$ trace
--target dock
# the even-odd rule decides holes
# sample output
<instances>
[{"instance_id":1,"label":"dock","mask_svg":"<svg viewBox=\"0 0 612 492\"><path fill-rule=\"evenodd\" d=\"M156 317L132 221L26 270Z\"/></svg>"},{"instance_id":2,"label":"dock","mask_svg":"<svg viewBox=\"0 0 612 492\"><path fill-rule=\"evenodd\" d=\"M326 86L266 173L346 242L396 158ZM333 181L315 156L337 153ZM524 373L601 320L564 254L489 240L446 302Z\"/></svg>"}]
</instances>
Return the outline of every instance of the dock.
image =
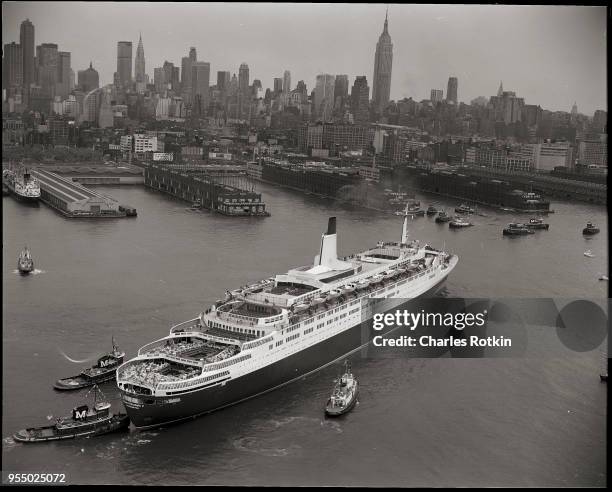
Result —
<instances>
[{"instance_id":1,"label":"dock","mask_svg":"<svg viewBox=\"0 0 612 492\"><path fill-rule=\"evenodd\" d=\"M68 218L119 218L127 216L125 207L111 197L85 187L78 183L49 171L38 168L32 171L32 175L40 182L41 200L46 204Z\"/></svg>"},{"instance_id":2,"label":"dock","mask_svg":"<svg viewBox=\"0 0 612 492\"><path fill-rule=\"evenodd\" d=\"M229 216L251 216L266 217L270 215L260 193L229 185L218 181L213 177L204 173L188 172L179 168L175 169L168 166L150 164L145 169L144 174L146 187L169 194L176 198L186 201L199 207L208 209Z\"/></svg>"}]
</instances>

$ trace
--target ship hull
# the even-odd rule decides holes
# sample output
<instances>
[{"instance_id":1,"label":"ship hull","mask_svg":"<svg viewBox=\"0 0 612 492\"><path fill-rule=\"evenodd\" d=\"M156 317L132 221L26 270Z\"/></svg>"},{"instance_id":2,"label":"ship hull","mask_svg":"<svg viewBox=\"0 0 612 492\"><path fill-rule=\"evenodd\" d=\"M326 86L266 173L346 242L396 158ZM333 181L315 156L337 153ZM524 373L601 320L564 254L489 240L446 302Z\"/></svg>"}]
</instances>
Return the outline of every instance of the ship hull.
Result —
<instances>
[{"instance_id":1,"label":"ship hull","mask_svg":"<svg viewBox=\"0 0 612 492\"><path fill-rule=\"evenodd\" d=\"M283 386L335 362L369 344L373 335L370 328L372 315L345 331L262 368L232 380L193 392L174 396L136 396L122 392L122 399L127 412L133 424L138 428L149 428L181 421L199 416L243 401ZM401 299L384 299L385 310L413 302ZM432 296L441 288L446 279L445 277L419 297ZM394 329L390 328L374 333L381 336Z\"/></svg>"},{"instance_id":2,"label":"ship hull","mask_svg":"<svg viewBox=\"0 0 612 492\"><path fill-rule=\"evenodd\" d=\"M23 194L17 192L12 188L8 185L7 189L10 195L11 195L18 201L25 204L38 205L40 199L40 195L36 196L23 195Z\"/></svg>"}]
</instances>

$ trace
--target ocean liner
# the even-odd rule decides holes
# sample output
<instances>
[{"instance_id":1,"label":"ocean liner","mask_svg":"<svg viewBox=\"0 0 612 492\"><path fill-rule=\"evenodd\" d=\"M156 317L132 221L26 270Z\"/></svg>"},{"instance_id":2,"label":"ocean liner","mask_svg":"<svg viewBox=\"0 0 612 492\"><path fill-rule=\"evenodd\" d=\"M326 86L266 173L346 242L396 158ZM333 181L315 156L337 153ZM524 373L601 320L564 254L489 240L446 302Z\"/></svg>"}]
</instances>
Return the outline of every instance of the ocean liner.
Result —
<instances>
[{"instance_id":1,"label":"ocean liner","mask_svg":"<svg viewBox=\"0 0 612 492\"><path fill-rule=\"evenodd\" d=\"M12 169L3 169L3 184L19 201L34 203L39 201L41 195L40 186L37 180L31 176L30 172L26 169L19 166L16 170Z\"/></svg>"},{"instance_id":2,"label":"ocean liner","mask_svg":"<svg viewBox=\"0 0 612 492\"><path fill-rule=\"evenodd\" d=\"M407 212L403 219L402 233L400 242L379 242L375 247L340 259L337 255L336 217L330 217L326 234L322 235L319 253L312 264L303 266L230 292L195 318L172 327L168 336L143 346L135 357L117 368L117 381L127 413L136 428L149 428L198 416L239 402L284 385L334 362L368 344L373 336L384 334L391 328L373 332L369 323L374 313L392 309L417 297L437 291L458 262L458 257L407 238Z\"/></svg>"}]
</instances>

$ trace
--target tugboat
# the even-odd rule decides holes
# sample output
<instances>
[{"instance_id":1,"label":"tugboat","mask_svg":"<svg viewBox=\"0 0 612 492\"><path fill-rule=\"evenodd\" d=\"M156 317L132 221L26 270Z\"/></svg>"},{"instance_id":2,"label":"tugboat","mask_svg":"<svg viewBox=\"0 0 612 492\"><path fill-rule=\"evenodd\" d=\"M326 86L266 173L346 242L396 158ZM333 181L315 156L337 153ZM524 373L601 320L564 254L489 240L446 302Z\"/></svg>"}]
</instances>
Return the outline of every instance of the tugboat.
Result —
<instances>
[{"instance_id":1,"label":"tugboat","mask_svg":"<svg viewBox=\"0 0 612 492\"><path fill-rule=\"evenodd\" d=\"M427 216L435 215L439 212L438 211L435 206L431 205L430 205L427 210L426 212Z\"/></svg>"},{"instance_id":2,"label":"tugboat","mask_svg":"<svg viewBox=\"0 0 612 492\"><path fill-rule=\"evenodd\" d=\"M503 235L513 236L520 235L526 235L533 234L535 233L524 224L514 223L510 223L507 227L503 229Z\"/></svg>"},{"instance_id":3,"label":"tugboat","mask_svg":"<svg viewBox=\"0 0 612 492\"><path fill-rule=\"evenodd\" d=\"M358 382L351 371L350 363L346 360L344 372L336 382L332 394L327 402L324 413L328 416L338 416L346 413L353 409L357 401L358 393Z\"/></svg>"},{"instance_id":4,"label":"tugboat","mask_svg":"<svg viewBox=\"0 0 612 492\"><path fill-rule=\"evenodd\" d=\"M34 263L29 250L26 245L21 252L18 259L17 266L19 273L23 275L26 275L30 273L34 270Z\"/></svg>"},{"instance_id":5,"label":"tugboat","mask_svg":"<svg viewBox=\"0 0 612 492\"><path fill-rule=\"evenodd\" d=\"M467 204L463 203L459 207L455 208L455 212L457 213L464 214L473 214L475 213L475 209L471 207L470 208Z\"/></svg>"},{"instance_id":6,"label":"tugboat","mask_svg":"<svg viewBox=\"0 0 612 492\"><path fill-rule=\"evenodd\" d=\"M596 234L600 232L600 229L597 227L591 222L587 222L586 226L583 230L583 235L592 235Z\"/></svg>"},{"instance_id":7,"label":"tugboat","mask_svg":"<svg viewBox=\"0 0 612 492\"><path fill-rule=\"evenodd\" d=\"M584 252L584 256L591 258L595 257L594 256L591 250L587 250Z\"/></svg>"},{"instance_id":8,"label":"tugboat","mask_svg":"<svg viewBox=\"0 0 612 492\"><path fill-rule=\"evenodd\" d=\"M94 402L91 408L86 404L73 408L71 417L61 417L57 419L54 425L35 427L23 429L13 435L13 439L20 442L29 443L50 441L100 435L127 429L130 423L129 418L125 413L114 414L110 412L111 403L104 401L97 401L95 396L99 390L95 385Z\"/></svg>"},{"instance_id":9,"label":"tugboat","mask_svg":"<svg viewBox=\"0 0 612 492\"><path fill-rule=\"evenodd\" d=\"M445 211L440 211L438 215L435 219L435 222L438 223L444 223L448 222L452 220L452 217L448 215Z\"/></svg>"},{"instance_id":10,"label":"tugboat","mask_svg":"<svg viewBox=\"0 0 612 492\"><path fill-rule=\"evenodd\" d=\"M421 209L420 206L420 202L416 201L412 201L407 203L406 213L409 215L418 216L424 216L425 214L425 210Z\"/></svg>"},{"instance_id":11,"label":"tugboat","mask_svg":"<svg viewBox=\"0 0 612 492\"><path fill-rule=\"evenodd\" d=\"M116 376L116 370L123 362L125 354L118 349L113 338L112 344L113 350L99 358L96 365L90 368L83 370L79 375L58 380L54 383L54 388L58 390L74 390L96 385L98 383L114 380Z\"/></svg>"},{"instance_id":12,"label":"tugboat","mask_svg":"<svg viewBox=\"0 0 612 492\"><path fill-rule=\"evenodd\" d=\"M474 225L470 222L461 217L457 216L449 222L449 228L463 228L472 226Z\"/></svg>"},{"instance_id":13,"label":"tugboat","mask_svg":"<svg viewBox=\"0 0 612 492\"><path fill-rule=\"evenodd\" d=\"M544 222L542 218L530 218L529 223L525 224L528 228L533 229L543 229L548 230L549 228L549 224Z\"/></svg>"}]
</instances>

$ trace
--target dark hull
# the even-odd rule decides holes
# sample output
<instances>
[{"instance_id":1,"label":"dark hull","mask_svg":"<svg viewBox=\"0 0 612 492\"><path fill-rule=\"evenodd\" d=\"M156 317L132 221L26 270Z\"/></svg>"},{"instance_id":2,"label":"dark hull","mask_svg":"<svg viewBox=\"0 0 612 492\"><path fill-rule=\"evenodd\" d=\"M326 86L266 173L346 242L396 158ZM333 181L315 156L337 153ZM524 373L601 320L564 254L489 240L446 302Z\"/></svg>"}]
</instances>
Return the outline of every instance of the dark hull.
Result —
<instances>
[{"instance_id":1,"label":"dark hull","mask_svg":"<svg viewBox=\"0 0 612 492\"><path fill-rule=\"evenodd\" d=\"M18 272L22 275L27 275L34 271L34 267L33 266L30 268L23 268L18 266Z\"/></svg>"},{"instance_id":2,"label":"dark hull","mask_svg":"<svg viewBox=\"0 0 612 492\"><path fill-rule=\"evenodd\" d=\"M85 379L81 377L77 376L70 378L64 378L67 380L71 379L77 381L77 384L68 384L62 383L62 380L59 380L54 383L54 389L62 391L78 390L79 389L93 386L94 384L98 384L116 379L116 368L117 367L108 373L99 376L95 378Z\"/></svg>"},{"instance_id":3,"label":"dark hull","mask_svg":"<svg viewBox=\"0 0 612 492\"><path fill-rule=\"evenodd\" d=\"M27 443L43 442L70 439L102 435L128 429L130 424L129 416L122 414L117 414L110 420L102 424L80 429L78 428L73 429L69 432L63 431L59 431L53 426L26 429L18 432L12 436L15 441Z\"/></svg>"},{"instance_id":4,"label":"dark hull","mask_svg":"<svg viewBox=\"0 0 612 492\"><path fill-rule=\"evenodd\" d=\"M586 228L582 230L583 235L593 235L598 233L601 231L598 229L586 229Z\"/></svg>"},{"instance_id":5,"label":"dark hull","mask_svg":"<svg viewBox=\"0 0 612 492\"><path fill-rule=\"evenodd\" d=\"M533 234L533 232L531 231L513 231L505 229L503 231L503 235L506 236L524 236Z\"/></svg>"},{"instance_id":6,"label":"dark hull","mask_svg":"<svg viewBox=\"0 0 612 492\"><path fill-rule=\"evenodd\" d=\"M251 373L224 383L190 393L173 396L138 396L122 393L123 403L133 424L140 428L148 428L196 417L240 402L277 388L333 363L369 343L369 339L364 340L364 334L371 338L370 321L366 319L353 327L328 339ZM432 295L440 288L444 281L444 279L423 295ZM385 334L384 330L375 335Z\"/></svg>"},{"instance_id":7,"label":"dark hull","mask_svg":"<svg viewBox=\"0 0 612 492\"><path fill-rule=\"evenodd\" d=\"M549 224L526 224L527 227L531 229L543 229L548 230L549 228Z\"/></svg>"},{"instance_id":8,"label":"dark hull","mask_svg":"<svg viewBox=\"0 0 612 492\"><path fill-rule=\"evenodd\" d=\"M451 221L453 219L445 219L437 217L435 220L436 223L446 223Z\"/></svg>"},{"instance_id":9,"label":"dark hull","mask_svg":"<svg viewBox=\"0 0 612 492\"><path fill-rule=\"evenodd\" d=\"M358 390L354 396L354 397L349 403L346 407L332 407L328 404L330 404L330 400L328 400L325 411L326 416L335 417L343 415L351 411L355 406L358 399Z\"/></svg>"},{"instance_id":10,"label":"dark hull","mask_svg":"<svg viewBox=\"0 0 612 492\"><path fill-rule=\"evenodd\" d=\"M449 223L449 228L460 229L470 227L472 226L472 224L466 225L458 225L451 223Z\"/></svg>"}]
</instances>

